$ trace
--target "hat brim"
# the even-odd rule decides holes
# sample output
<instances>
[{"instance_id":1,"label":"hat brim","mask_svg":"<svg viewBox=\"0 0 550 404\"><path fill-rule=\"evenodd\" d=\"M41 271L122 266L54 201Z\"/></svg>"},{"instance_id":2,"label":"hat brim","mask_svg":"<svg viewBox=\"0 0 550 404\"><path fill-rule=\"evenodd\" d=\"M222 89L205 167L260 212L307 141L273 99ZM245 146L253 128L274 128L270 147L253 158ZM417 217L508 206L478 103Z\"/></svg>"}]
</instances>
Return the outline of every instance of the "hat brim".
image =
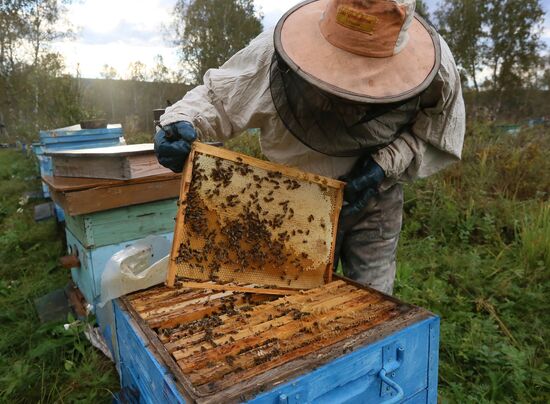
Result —
<instances>
[{"instance_id":1,"label":"hat brim","mask_svg":"<svg viewBox=\"0 0 550 404\"><path fill-rule=\"evenodd\" d=\"M397 54L390 57L379 58L361 56L336 47L326 40L320 30L319 22L329 0L311 0L299 4L290 10L281 18L275 30L275 46L278 53L291 68L307 81L323 90L348 100L359 102L384 103L398 102L414 97L427 88L432 81L439 68L440 62L440 46L438 33L416 14L409 30L409 40L405 48Z\"/></svg>"}]
</instances>

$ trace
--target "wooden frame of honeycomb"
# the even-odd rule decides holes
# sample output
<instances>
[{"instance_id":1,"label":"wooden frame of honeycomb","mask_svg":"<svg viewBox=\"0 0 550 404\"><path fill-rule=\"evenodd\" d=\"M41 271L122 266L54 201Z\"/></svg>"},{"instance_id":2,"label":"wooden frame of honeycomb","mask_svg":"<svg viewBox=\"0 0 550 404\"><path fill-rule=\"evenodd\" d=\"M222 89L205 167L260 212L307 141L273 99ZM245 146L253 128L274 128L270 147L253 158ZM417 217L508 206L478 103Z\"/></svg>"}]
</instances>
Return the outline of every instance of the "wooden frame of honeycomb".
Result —
<instances>
[{"instance_id":1,"label":"wooden frame of honeycomb","mask_svg":"<svg viewBox=\"0 0 550 404\"><path fill-rule=\"evenodd\" d=\"M183 172L179 205L167 281L167 286L173 286L177 280L211 281L215 284L223 284L226 291L236 284L254 288L295 290L312 288L330 282L332 277L334 246L339 214L342 204L344 182L303 172L297 169L256 159L235 152L195 142Z\"/></svg>"}]
</instances>

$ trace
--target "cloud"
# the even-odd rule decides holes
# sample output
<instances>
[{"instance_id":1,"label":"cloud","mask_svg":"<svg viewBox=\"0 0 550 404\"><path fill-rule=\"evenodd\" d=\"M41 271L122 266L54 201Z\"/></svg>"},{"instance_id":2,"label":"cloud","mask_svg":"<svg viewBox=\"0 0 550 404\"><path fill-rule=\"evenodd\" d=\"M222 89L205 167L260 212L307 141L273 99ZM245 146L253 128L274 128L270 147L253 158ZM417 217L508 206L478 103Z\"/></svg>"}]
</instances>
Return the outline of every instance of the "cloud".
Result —
<instances>
[{"instance_id":1,"label":"cloud","mask_svg":"<svg viewBox=\"0 0 550 404\"><path fill-rule=\"evenodd\" d=\"M93 44L97 45L106 44L122 41L131 45L156 46L163 46L165 45L161 27L159 26L152 29L143 27L138 23L122 20L114 27L108 31L96 31L89 27L84 27L80 33L80 38L79 42L83 44Z\"/></svg>"},{"instance_id":2,"label":"cloud","mask_svg":"<svg viewBox=\"0 0 550 404\"><path fill-rule=\"evenodd\" d=\"M178 69L178 60L176 51L163 35L163 25L169 24L173 18L172 13L176 0L81 0L68 5L67 19L73 25L80 29L78 37L74 40L55 43L53 47L65 57L68 72L74 73L78 63L83 77L99 77L104 64L112 65L121 73L125 72L130 62L139 60L151 66L154 62L154 55L162 54L166 64L170 69ZM275 26L280 17L301 0L255 0L256 4L265 16L263 22L266 29ZM547 13L543 40L550 46L550 0L543 0L543 7ZM439 0L426 0L431 11L435 8Z\"/></svg>"},{"instance_id":3,"label":"cloud","mask_svg":"<svg viewBox=\"0 0 550 404\"><path fill-rule=\"evenodd\" d=\"M66 42L54 44L54 49L64 55L67 73L76 74L78 68L79 72L82 77L93 78L99 78L105 64L112 66L116 69L119 77L126 77L128 66L131 62L140 61L145 64L150 68L154 66L155 62L155 57L159 54L163 56L164 62L169 68L176 69L178 64L178 57L174 48L166 47L156 47L136 45L131 45L126 42L114 42L107 44L85 44L77 42Z\"/></svg>"},{"instance_id":4,"label":"cloud","mask_svg":"<svg viewBox=\"0 0 550 404\"><path fill-rule=\"evenodd\" d=\"M99 77L104 64L112 65L123 77L130 62L138 60L153 67L155 56L161 53L167 66L172 69L177 69L178 59L174 48L165 40L162 27L170 22L172 18L171 14L176 0L84 0L70 4L66 18L78 31L77 39L58 42L53 44L53 48L64 56L68 72L74 74L78 68L83 77Z\"/></svg>"}]
</instances>

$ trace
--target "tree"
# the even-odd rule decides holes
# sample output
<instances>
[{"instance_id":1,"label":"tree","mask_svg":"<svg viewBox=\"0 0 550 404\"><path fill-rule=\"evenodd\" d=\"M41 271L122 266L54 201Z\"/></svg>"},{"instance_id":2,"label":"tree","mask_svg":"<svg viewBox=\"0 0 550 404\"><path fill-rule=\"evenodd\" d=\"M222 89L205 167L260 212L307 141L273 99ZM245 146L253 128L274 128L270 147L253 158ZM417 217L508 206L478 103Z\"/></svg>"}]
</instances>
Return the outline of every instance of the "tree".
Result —
<instances>
[{"instance_id":1,"label":"tree","mask_svg":"<svg viewBox=\"0 0 550 404\"><path fill-rule=\"evenodd\" d=\"M479 92L478 74L483 67L486 48L486 35L483 29L486 12L486 2L477 0L444 0L436 11L435 16L437 21L439 33L444 37L452 51L457 63L461 68L461 73L473 83L475 90Z\"/></svg>"},{"instance_id":2,"label":"tree","mask_svg":"<svg viewBox=\"0 0 550 404\"><path fill-rule=\"evenodd\" d=\"M106 80L114 80L117 76L117 72L115 68L107 64L105 64L101 73L100 72L100 76ZM115 109L114 94L113 85L109 85L109 92L108 90L110 105L110 119L113 119L115 115Z\"/></svg>"},{"instance_id":3,"label":"tree","mask_svg":"<svg viewBox=\"0 0 550 404\"><path fill-rule=\"evenodd\" d=\"M208 69L218 67L238 51L243 48L262 31L261 15L256 9L253 0L178 0L174 10L175 19L172 25L172 30L175 34L174 42L179 48L181 53L180 57L184 69L188 71L192 81L199 83Z\"/></svg>"},{"instance_id":4,"label":"tree","mask_svg":"<svg viewBox=\"0 0 550 404\"><path fill-rule=\"evenodd\" d=\"M102 71L100 74L101 77L107 80L112 80L117 78L118 74L115 68L107 64L106 63L103 67Z\"/></svg>"},{"instance_id":5,"label":"tree","mask_svg":"<svg viewBox=\"0 0 550 404\"><path fill-rule=\"evenodd\" d=\"M539 53L543 46L541 38L545 15L539 0L487 0L486 20L488 27L488 37L491 45L486 48L486 61L492 72L492 86L498 93L520 87L533 77L534 70L540 66L541 59Z\"/></svg>"},{"instance_id":6,"label":"tree","mask_svg":"<svg viewBox=\"0 0 550 404\"><path fill-rule=\"evenodd\" d=\"M67 24L61 24L69 0L2 0L0 4L0 113L4 118L4 123L12 134L23 133L27 136L35 134L38 127L45 127L61 122L65 123L65 119L76 119L78 115L71 106L67 105L68 116L61 109L61 103L78 100L78 85L69 84L63 72L64 68L63 61L59 54L50 51L51 41L73 34Z\"/></svg>"},{"instance_id":7,"label":"tree","mask_svg":"<svg viewBox=\"0 0 550 404\"><path fill-rule=\"evenodd\" d=\"M427 20L429 20L429 16L430 16L428 9L428 7L424 0L417 0L416 2L416 6L415 11L421 16Z\"/></svg>"},{"instance_id":8,"label":"tree","mask_svg":"<svg viewBox=\"0 0 550 404\"><path fill-rule=\"evenodd\" d=\"M138 81L146 81L148 77L147 72L147 66L143 63L140 61L135 61L133 62L128 65L127 77L129 80Z\"/></svg>"},{"instance_id":9,"label":"tree","mask_svg":"<svg viewBox=\"0 0 550 404\"><path fill-rule=\"evenodd\" d=\"M544 61L544 67L541 73L540 83L540 87L545 90L550 91L550 54L545 56L546 57Z\"/></svg>"},{"instance_id":10,"label":"tree","mask_svg":"<svg viewBox=\"0 0 550 404\"><path fill-rule=\"evenodd\" d=\"M155 65L151 71L150 75L152 79L152 81L157 82L170 82L170 73L169 69L165 66L163 57L160 54L155 57Z\"/></svg>"}]
</instances>

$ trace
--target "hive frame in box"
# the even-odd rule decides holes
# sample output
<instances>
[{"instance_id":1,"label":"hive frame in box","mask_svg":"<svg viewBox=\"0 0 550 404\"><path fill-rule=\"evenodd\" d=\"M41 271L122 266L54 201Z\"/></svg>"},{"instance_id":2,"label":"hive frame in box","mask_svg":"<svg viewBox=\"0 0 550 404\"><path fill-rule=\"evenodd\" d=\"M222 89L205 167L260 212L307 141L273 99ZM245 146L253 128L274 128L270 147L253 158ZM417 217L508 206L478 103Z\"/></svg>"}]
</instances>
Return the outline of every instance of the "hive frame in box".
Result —
<instances>
[{"instance_id":1,"label":"hive frame in box","mask_svg":"<svg viewBox=\"0 0 550 404\"><path fill-rule=\"evenodd\" d=\"M418 359L423 361L427 374L419 374L415 383L401 386L405 389L405 399L414 397L418 402L437 403L437 380L439 329L439 318L422 308L402 303L397 299L336 275L335 278L384 297L384 299L401 304L403 315L326 347L269 370L252 378L239 382L224 390L213 393L200 392L182 371L157 335L141 317L125 296L117 300L117 310L135 330L150 357L162 371L162 375L169 381L172 392L177 391L180 396L166 402L186 402L209 403L247 401L262 403L273 402L277 398L299 389L303 393L329 376L336 379L328 384L349 383L353 385L356 378L378 378L377 374L369 370L369 366L384 367L392 361L391 355L384 359L385 352L381 356L382 363L368 359L373 355L371 351L388 350L401 349L398 340L404 339L410 343L409 338L421 329L428 334L421 345L427 344L421 349L427 356ZM409 367L404 374L409 375L416 360L411 357L411 353L405 345L405 358ZM380 396L386 399L396 398L393 390L388 388L380 392ZM348 370L357 375L338 374L337 368L351 366ZM422 381L426 385L417 391L411 386ZM349 392L338 391L343 397L347 396ZM167 368L171 374L165 376ZM345 390L347 386L342 385L341 389ZM140 363L139 368L147 365ZM162 386L150 386L157 389ZM288 402L295 402L289 397Z\"/></svg>"},{"instance_id":2,"label":"hive frame in box","mask_svg":"<svg viewBox=\"0 0 550 404\"><path fill-rule=\"evenodd\" d=\"M227 161L238 166L251 167L265 172L282 176L277 178L293 179L295 182L300 181L318 186L331 202L330 217L326 218L330 221L330 231L326 231L329 235L330 247L327 256L327 262L324 262L324 283L330 282L332 278L334 249L340 209L343 202L343 193L344 183L340 181L305 172L294 168L254 158L224 149L207 145L196 141L186 162L182 176L180 196L180 204L178 211L167 279L166 284L170 287L174 286L178 270L176 259L180 246L183 245L185 224L185 217L187 205L187 197L193 181L193 171L195 156L199 154ZM288 281L289 288L299 289L299 287L290 286L292 281ZM321 219L321 225L324 232L325 226ZM324 241L325 246L328 246L328 242ZM226 290L231 290L229 285ZM244 178L249 174L243 174ZM254 292L253 287L249 291Z\"/></svg>"}]
</instances>

